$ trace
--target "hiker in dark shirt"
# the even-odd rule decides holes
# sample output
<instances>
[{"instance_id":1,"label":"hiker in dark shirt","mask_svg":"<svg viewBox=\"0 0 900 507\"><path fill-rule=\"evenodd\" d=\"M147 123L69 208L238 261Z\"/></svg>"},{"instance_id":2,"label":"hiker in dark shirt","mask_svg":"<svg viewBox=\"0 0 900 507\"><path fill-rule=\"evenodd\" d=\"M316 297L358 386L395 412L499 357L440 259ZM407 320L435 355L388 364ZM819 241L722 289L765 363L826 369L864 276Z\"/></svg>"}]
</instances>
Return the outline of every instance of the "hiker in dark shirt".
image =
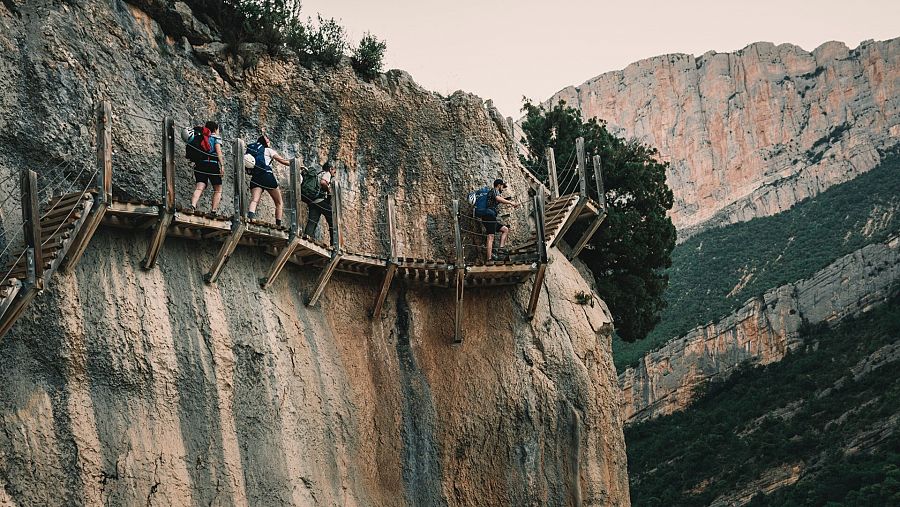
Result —
<instances>
[{"instance_id":1,"label":"hiker in dark shirt","mask_svg":"<svg viewBox=\"0 0 900 507\"><path fill-rule=\"evenodd\" d=\"M496 232L500 232L500 242L499 249L504 250L509 230L509 227L499 221L497 208L498 204L507 204L517 208L520 204L505 198L501 195L503 190L507 188L507 184L501 179L496 179L493 184L493 188L487 193L487 206L483 209L476 209L476 213L481 219L486 231L487 236L486 241L486 259L494 261L502 260L501 256L493 253L493 243Z\"/></svg>"},{"instance_id":2,"label":"hiker in dark shirt","mask_svg":"<svg viewBox=\"0 0 900 507\"><path fill-rule=\"evenodd\" d=\"M322 171L306 176L312 179L304 180L301 190L301 200L308 205L308 218L304 230L304 237L314 237L321 217L324 216L329 229L330 234L333 229L331 198L331 191L336 169L329 161L322 166Z\"/></svg>"},{"instance_id":3,"label":"hiker in dark shirt","mask_svg":"<svg viewBox=\"0 0 900 507\"><path fill-rule=\"evenodd\" d=\"M206 187L212 184L213 190L211 210L215 213L218 209L222 194L222 178L224 174L222 151L222 143L219 137L219 125L214 121L209 121L202 127L197 127L188 139L188 158L195 162L194 173L196 184L189 210L194 211Z\"/></svg>"},{"instance_id":4,"label":"hiker in dark shirt","mask_svg":"<svg viewBox=\"0 0 900 507\"><path fill-rule=\"evenodd\" d=\"M289 165L290 161L283 157L276 151L270 147L270 139L264 135L247 147L247 155L254 157L254 165L250 182L251 199L248 209L248 218L255 219L257 206L264 190L269 194L275 207L275 222L278 227L282 224L283 204L281 192L272 167L272 161L285 165Z\"/></svg>"}]
</instances>

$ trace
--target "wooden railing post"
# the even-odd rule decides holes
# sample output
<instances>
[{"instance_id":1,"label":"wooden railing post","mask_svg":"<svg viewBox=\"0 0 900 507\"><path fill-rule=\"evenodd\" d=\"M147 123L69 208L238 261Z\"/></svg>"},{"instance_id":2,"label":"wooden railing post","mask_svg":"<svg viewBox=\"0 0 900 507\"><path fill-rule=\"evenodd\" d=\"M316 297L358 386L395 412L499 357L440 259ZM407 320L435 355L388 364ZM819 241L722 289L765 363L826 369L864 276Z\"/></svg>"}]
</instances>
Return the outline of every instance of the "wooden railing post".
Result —
<instances>
[{"instance_id":1,"label":"wooden railing post","mask_svg":"<svg viewBox=\"0 0 900 507\"><path fill-rule=\"evenodd\" d=\"M111 116L111 104L107 101L103 101L99 107L97 119L97 152L99 203L104 204L109 203L112 198L112 135L110 122Z\"/></svg>"},{"instance_id":2,"label":"wooden railing post","mask_svg":"<svg viewBox=\"0 0 900 507\"><path fill-rule=\"evenodd\" d=\"M174 122L172 118L168 116L163 119L161 142L162 166L162 204L160 208L160 215L149 244L148 249L141 266L145 269L150 269L154 267L159 255L169 227L173 219L175 211L175 139Z\"/></svg>"},{"instance_id":3,"label":"wooden railing post","mask_svg":"<svg viewBox=\"0 0 900 507\"><path fill-rule=\"evenodd\" d=\"M601 210L605 211L606 209L605 187L602 179L601 164L601 160L600 155L593 155L593 162L594 176L598 197L598 203L600 206Z\"/></svg>"},{"instance_id":4,"label":"wooden railing post","mask_svg":"<svg viewBox=\"0 0 900 507\"><path fill-rule=\"evenodd\" d=\"M452 209L454 225L456 255L455 272L455 286L456 290L455 301L455 315L454 338L453 345L460 345L463 340L464 331L462 327L463 323L463 304L465 280L466 269L459 218L459 201L455 198L452 202Z\"/></svg>"},{"instance_id":5,"label":"wooden railing post","mask_svg":"<svg viewBox=\"0 0 900 507\"><path fill-rule=\"evenodd\" d=\"M547 165L550 182L551 198L555 199L559 197L560 191L558 183L555 156L553 148L547 147L545 153L545 157Z\"/></svg>"},{"instance_id":6,"label":"wooden railing post","mask_svg":"<svg viewBox=\"0 0 900 507\"><path fill-rule=\"evenodd\" d=\"M33 259L33 267L29 265L29 282L39 284L43 277L44 262L43 258L40 213L36 171L23 168L21 178L21 199L25 247L29 250L29 254Z\"/></svg>"},{"instance_id":7,"label":"wooden railing post","mask_svg":"<svg viewBox=\"0 0 900 507\"><path fill-rule=\"evenodd\" d=\"M531 294L526 310L526 317L529 321L534 317L546 269L548 258L547 245L545 239L545 234L544 219L545 215L544 202L544 197L541 192L537 192L533 198L533 202L537 239L537 269Z\"/></svg>"},{"instance_id":8,"label":"wooden railing post","mask_svg":"<svg viewBox=\"0 0 900 507\"><path fill-rule=\"evenodd\" d=\"M577 168L578 172L580 194L582 198L587 198L587 185L585 159L584 140L583 136L576 139Z\"/></svg>"},{"instance_id":9,"label":"wooden railing post","mask_svg":"<svg viewBox=\"0 0 900 507\"><path fill-rule=\"evenodd\" d=\"M260 286L265 290L272 284L296 250L300 243L300 238L298 218L299 188L299 180L301 169L300 159L295 158L290 161L290 182L289 187L286 191L285 199L288 204L289 235L288 240L284 247L280 250L265 276L259 279Z\"/></svg>"},{"instance_id":10,"label":"wooden railing post","mask_svg":"<svg viewBox=\"0 0 900 507\"><path fill-rule=\"evenodd\" d=\"M242 221L246 218L249 201L247 194L247 185L244 166L243 168L243 156L247 147L241 138L234 140L233 149L234 187L234 204L235 214L232 222Z\"/></svg>"},{"instance_id":11,"label":"wooden railing post","mask_svg":"<svg viewBox=\"0 0 900 507\"><path fill-rule=\"evenodd\" d=\"M225 238L224 242L219 251L210 270L204 275L204 280L209 283L214 283L237 246L246 227L247 203L245 171L243 164L243 156L246 148L243 140L239 138L234 141L232 162L234 175L234 187L235 193L234 198L235 212L232 218L231 234Z\"/></svg>"},{"instance_id":12,"label":"wooden railing post","mask_svg":"<svg viewBox=\"0 0 900 507\"><path fill-rule=\"evenodd\" d=\"M331 258L322 270L319 279L313 292L307 302L307 306L314 306L324 291L325 288L342 257L342 211L342 192L339 178L336 174L331 183L332 222L333 226L331 230L332 248Z\"/></svg>"},{"instance_id":13,"label":"wooden railing post","mask_svg":"<svg viewBox=\"0 0 900 507\"><path fill-rule=\"evenodd\" d=\"M394 238L395 230L394 201L389 195L386 199L386 211L389 246L389 258L385 270L385 274L381 288L376 298L375 305L371 313L373 318L378 318L389 291L392 280L396 272L398 265L397 261L398 255L396 243Z\"/></svg>"},{"instance_id":14,"label":"wooden railing post","mask_svg":"<svg viewBox=\"0 0 900 507\"><path fill-rule=\"evenodd\" d=\"M94 204L91 208L88 218L84 222L70 245L68 252L62 261L63 271L68 272L74 270L84 253L90 240L102 221L108 207L112 201L112 140L111 117L111 103L104 100L97 108L96 122L97 166L98 189Z\"/></svg>"}]
</instances>

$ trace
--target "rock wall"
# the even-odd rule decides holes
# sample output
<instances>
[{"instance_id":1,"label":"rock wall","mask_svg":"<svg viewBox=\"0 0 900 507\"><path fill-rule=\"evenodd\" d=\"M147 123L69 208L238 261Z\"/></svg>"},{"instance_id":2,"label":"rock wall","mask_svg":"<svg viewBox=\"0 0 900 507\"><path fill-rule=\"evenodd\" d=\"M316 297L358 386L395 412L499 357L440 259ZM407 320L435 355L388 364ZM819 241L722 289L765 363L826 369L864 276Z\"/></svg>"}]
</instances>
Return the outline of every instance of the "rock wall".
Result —
<instances>
[{"instance_id":1,"label":"rock wall","mask_svg":"<svg viewBox=\"0 0 900 507\"><path fill-rule=\"evenodd\" d=\"M637 422L683 409L691 403L696 389L707 381L725 377L737 367L748 364L765 364L781 360L787 351L798 347L802 341L799 333L803 325L825 323L832 325L847 317L859 314L885 301L900 290L900 238L896 237L884 243L869 245L834 262L810 278L769 290L760 297L751 299L739 310L717 322L696 328L683 337L670 341L663 347L645 355L636 367L626 369L618 378L623 391L624 414L627 422Z\"/></svg>"},{"instance_id":2,"label":"rock wall","mask_svg":"<svg viewBox=\"0 0 900 507\"><path fill-rule=\"evenodd\" d=\"M217 243L167 239L156 270L142 271L138 266L147 246L146 232L100 229L74 273L57 275L0 344L0 505L629 505L619 392L611 359L611 321L605 304L579 305L574 294L592 289L575 266L554 251L533 322L522 317L530 286L466 291L463 346L451 349L453 291L407 287L396 281L380 320L366 319L380 281L337 274L316 309L301 304L319 270L289 266L270 290L261 292L256 282L273 259L258 249L240 246L215 286L201 281L218 248ZM179 2L12 1L0 4L0 107L18 114L0 116L0 174L7 183L25 166L38 168L42 182L59 178L85 185L92 166L92 110L100 99L113 102L114 194L120 197L155 197L159 191L159 122L167 114L181 126L212 117L221 121L226 139L268 132L277 149L314 167L328 159L338 162L345 193L347 249L379 250L386 195L397 196L403 247L441 255L452 241L444 234L450 197L501 174L521 197L527 188L502 118L478 98L461 92L445 98L421 89L408 75L394 70L369 83L358 80L347 65L331 70L302 68L289 54L271 58L252 45L240 48L242 57L228 57L210 29L196 34L197 20ZM186 163L178 161L178 204L184 204L193 182ZM3 199L3 227L12 232L17 203ZM513 217L520 235L526 231L523 217ZM230 202L230 177L226 177L224 202Z\"/></svg>"},{"instance_id":3,"label":"rock wall","mask_svg":"<svg viewBox=\"0 0 900 507\"><path fill-rule=\"evenodd\" d=\"M734 53L708 52L699 57L683 54L666 55L635 62L623 70L601 74L576 87L570 86L555 94L548 102L566 101L586 116L606 120L613 131L659 148L661 157L672 164L666 176L676 198L671 215L682 239L699 229L774 214L833 185L846 181L878 165L884 151L900 143L900 38L886 41L867 41L852 50L840 42L829 42L810 52L789 44L756 43Z\"/></svg>"}]
</instances>

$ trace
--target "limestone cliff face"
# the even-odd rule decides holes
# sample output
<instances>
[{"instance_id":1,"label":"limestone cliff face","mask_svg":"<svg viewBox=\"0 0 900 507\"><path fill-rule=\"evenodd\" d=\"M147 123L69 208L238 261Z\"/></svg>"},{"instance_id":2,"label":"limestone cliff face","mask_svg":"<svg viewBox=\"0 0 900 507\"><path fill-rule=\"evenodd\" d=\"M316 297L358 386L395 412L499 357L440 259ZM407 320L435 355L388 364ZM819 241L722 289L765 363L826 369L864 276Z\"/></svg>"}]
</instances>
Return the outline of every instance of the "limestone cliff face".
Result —
<instances>
[{"instance_id":1,"label":"limestone cliff face","mask_svg":"<svg viewBox=\"0 0 900 507\"><path fill-rule=\"evenodd\" d=\"M147 244L146 232L100 229L73 275L57 275L0 345L0 505L629 505L619 392L610 355L611 322L605 304L579 305L574 294L592 289L574 265L553 252L534 321L522 319L529 286L466 291L463 347L451 348L453 291L407 287L396 282L380 320L366 319L380 280L337 274L316 309L301 304L319 270L289 266L272 288L261 292L256 281L273 259L258 249L239 247L215 286L201 281L219 247L215 243L167 239L156 270L138 269ZM180 126L211 117L222 120L225 138L269 133L280 152L302 155L313 167L330 157L341 168L348 219L347 249L379 252L385 195L397 195L402 248L443 252L451 242L442 229L450 197L501 173L520 194L527 188L501 117L476 97L460 93L446 99L421 89L406 75L395 70L371 83L360 82L347 67L329 71L303 69L288 56L271 58L248 46L240 59L228 57L183 5L164 2L13 2L0 3L0 102L6 114L0 116L0 173L7 182L39 152L40 166L75 160L62 168L72 182L86 183L77 170L90 162L93 139L90 112L99 98L113 102L114 194L123 197L156 197L159 191L159 118L171 114ZM177 187L182 205L191 187L189 167L179 161ZM11 228L14 207L6 206L2 223Z\"/></svg>"},{"instance_id":2,"label":"limestone cliff face","mask_svg":"<svg viewBox=\"0 0 900 507\"><path fill-rule=\"evenodd\" d=\"M548 100L554 104L561 98L587 116L606 120L614 131L657 147L663 159L672 163L667 176L676 200L671 215L682 239L700 228L774 214L837 183L847 181L877 165L884 151L900 143L900 38L881 42L866 41L853 50L838 42L829 42L810 52L789 44L756 43L734 53L707 53L699 57L683 54L666 55L635 62L622 71L607 72L578 86L563 89Z\"/></svg>"},{"instance_id":3,"label":"limestone cliff face","mask_svg":"<svg viewBox=\"0 0 900 507\"><path fill-rule=\"evenodd\" d=\"M736 312L715 323L694 329L683 337L670 342L663 347L644 356L637 367L627 369L619 377L623 393L624 414L628 422L640 421L681 410L691 403L696 388L709 380L725 377L738 366L749 364L765 364L781 360L787 351L801 345L799 332L803 324L836 323L847 317L864 312L900 291L900 239L896 237L885 243L869 245L836 261L808 279L785 285L766 292L762 297L752 299Z\"/></svg>"}]
</instances>

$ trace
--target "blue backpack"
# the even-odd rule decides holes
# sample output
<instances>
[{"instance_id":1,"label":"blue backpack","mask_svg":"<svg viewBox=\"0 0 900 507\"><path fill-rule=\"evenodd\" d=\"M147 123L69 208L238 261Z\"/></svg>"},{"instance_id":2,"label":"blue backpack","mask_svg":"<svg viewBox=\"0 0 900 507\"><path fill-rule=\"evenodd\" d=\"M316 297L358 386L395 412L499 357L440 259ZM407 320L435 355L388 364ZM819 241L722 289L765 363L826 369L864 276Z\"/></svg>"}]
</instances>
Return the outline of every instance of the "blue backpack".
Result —
<instances>
[{"instance_id":1,"label":"blue backpack","mask_svg":"<svg viewBox=\"0 0 900 507\"><path fill-rule=\"evenodd\" d=\"M488 209L488 196L491 188L486 186L476 190L474 190L468 194L467 199L469 203L473 206L476 213Z\"/></svg>"},{"instance_id":2,"label":"blue backpack","mask_svg":"<svg viewBox=\"0 0 900 507\"><path fill-rule=\"evenodd\" d=\"M265 163L265 151L266 147L260 142L255 142L247 145L246 153L254 157L255 161L255 167L250 169L245 169L248 175L253 173L257 169L267 172L272 172L272 168Z\"/></svg>"}]
</instances>

